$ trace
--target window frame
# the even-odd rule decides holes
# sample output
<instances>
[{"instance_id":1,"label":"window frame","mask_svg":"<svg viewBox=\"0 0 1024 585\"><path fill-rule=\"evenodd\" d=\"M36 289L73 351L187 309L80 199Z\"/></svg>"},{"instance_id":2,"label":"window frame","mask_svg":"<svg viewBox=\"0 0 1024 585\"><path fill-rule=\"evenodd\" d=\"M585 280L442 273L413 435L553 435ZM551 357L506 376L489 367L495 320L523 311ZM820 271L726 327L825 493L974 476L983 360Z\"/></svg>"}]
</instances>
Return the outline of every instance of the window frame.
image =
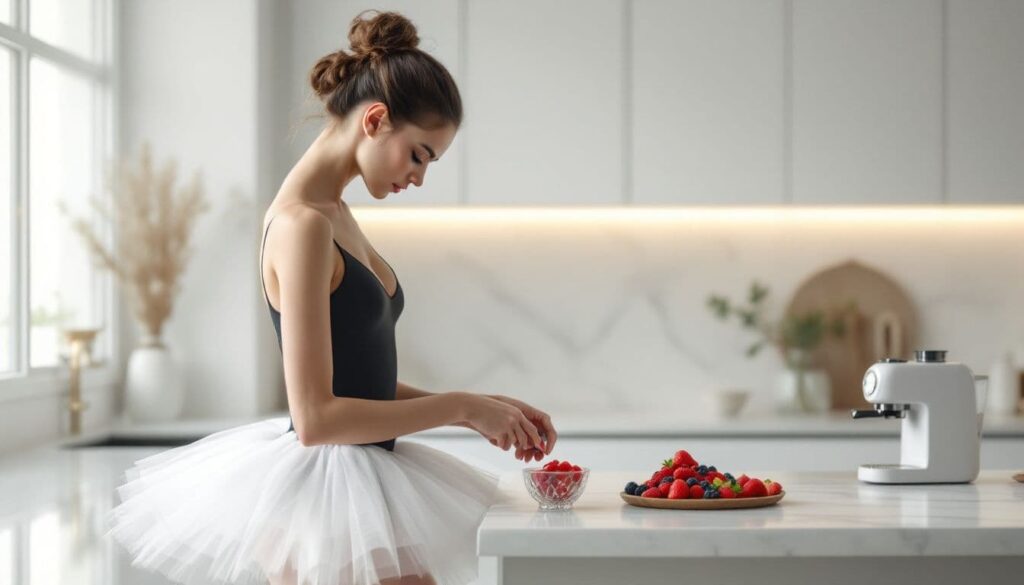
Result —
<instances>
[{"instance_id":1,"label":"window frame","mask_svg":"<svg viewBox=\"0 0 1024 585\"><path fill-rule=\"evenodd\" d=\"M104 199L110 199L104 187L104 176L109 162L118 150L119 119L115 115L119 101L119 63L117 57L117 40L119 0L93 0L93 61L31 36L29 0L14 0L11 25L0 22L0 45L11 53L11 142L12 163L10 188L12 209L9 230L0 226L11 238L11 273L0 277L10 277L12 285L10 309L15 330L13 348L13 371L0 374L0 402L60 395L67 391L68 371L62 364L31 368L28 353L31 333L30 314L29 215L31 211L29 196L29 111L30 63L33 58L41 58L63 70L86 79L92 86L97 107L93 111L93 182L91 192ZM100 269L93 272L91 286L94 312L104 317L104 342L92 350L105 361L94 367L83 368L81 382L83 395L113 385L119 378L121 355L120 294L109 271ZM104 231L100 235L108 243L114 241L112 225L95 224Z\"/></svg>"}]
</instances>

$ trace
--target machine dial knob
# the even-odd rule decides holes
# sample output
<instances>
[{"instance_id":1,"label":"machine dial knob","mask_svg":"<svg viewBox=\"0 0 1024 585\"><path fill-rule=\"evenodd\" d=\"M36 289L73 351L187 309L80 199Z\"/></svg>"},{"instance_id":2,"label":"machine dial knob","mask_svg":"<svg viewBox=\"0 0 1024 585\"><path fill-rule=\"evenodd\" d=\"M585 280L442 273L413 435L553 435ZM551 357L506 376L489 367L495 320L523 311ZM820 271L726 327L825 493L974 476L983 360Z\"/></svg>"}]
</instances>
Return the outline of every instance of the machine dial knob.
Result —
<instances>
[{"instance_id":1,"label":"machine dial knob","mask_svg":"<svg viewBox=\"0 0 1024 585\"><path fill-rule=\"evenodd\" d=\"M863 392L865 397L870 397L876 393L878 379L876 373L872 370L868 370L865 375L862 381Z\"/></svg>"},{"instance_id":2,"label":"machine dial knob","mask_svg":"<svg viewBox=\"0 0 1024 585\"><path fill-rule=\"evenodd\" d=\"M915 361L919 363L944 363L947 350L915 350Z\"/></svg>"}]
</instances>

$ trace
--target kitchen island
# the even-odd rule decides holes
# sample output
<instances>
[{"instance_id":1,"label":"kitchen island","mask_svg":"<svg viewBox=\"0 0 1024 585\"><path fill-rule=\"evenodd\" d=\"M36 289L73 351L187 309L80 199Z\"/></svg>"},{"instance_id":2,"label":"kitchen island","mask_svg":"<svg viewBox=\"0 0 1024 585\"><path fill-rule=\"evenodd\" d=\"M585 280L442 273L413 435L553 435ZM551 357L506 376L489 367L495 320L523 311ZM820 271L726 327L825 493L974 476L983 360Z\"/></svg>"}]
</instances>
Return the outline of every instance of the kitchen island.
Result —
<instances>
[{"instance_id":1,"label":"kitchen island","mask_svg":"<svg viewBox=\"0 0 1024 585\"><path fill-rule=\"evenodd\" d=\"M481 558L481 584L616 584L664 582L749 583L765 584L824 583L831 585L875 583L960 583L992 579L1018 583L1024 574L1024 485L1012 480L1013 471L983 471L975 483L950 485L875 485L858 482L855 472L755 472L749 475L781 481L787 494L778 505L758 509L706 511L648 509L627 505L618 495L627 481L646 479L633 472L591 472L586 490L570 511L541 511L527 493L520 473L503 473L501 487L504 500L490 509L478 531L478 552Z\"/></svg>"}]
</instances>

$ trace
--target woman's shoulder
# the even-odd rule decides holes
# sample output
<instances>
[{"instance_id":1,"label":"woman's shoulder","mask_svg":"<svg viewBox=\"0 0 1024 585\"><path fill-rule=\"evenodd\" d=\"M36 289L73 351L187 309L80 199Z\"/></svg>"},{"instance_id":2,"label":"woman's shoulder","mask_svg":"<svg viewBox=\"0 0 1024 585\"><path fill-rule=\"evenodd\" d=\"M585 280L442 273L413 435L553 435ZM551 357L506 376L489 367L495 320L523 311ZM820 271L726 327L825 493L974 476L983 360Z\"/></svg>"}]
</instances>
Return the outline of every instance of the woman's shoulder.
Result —
<instances>
[{"instance_id":1,"label":"woman's shoulder","mask_svg":"<svg viewBox=\"0 0 1024 585\"><path fill-rule=\"evenodd\" d=\"M264 228L267 234L264 246L271 250L265 250L264 257L269 252L271 266L275 266L280 263L293 264L311 263L316 266L323 262L329 262L334 238L332 223L328 216L313 206L302 203L293 203L277 208L272 207L268 210Z\"/></svg>"},{"instance_id":2,"label":"woman's shoulder","mask_svg":"<svg viewBox=\"0 0 1024 585\"><path fill-rule=\"evenodd\" d=\"M320 240L324 238L332 238L332 223L329 217L322 211L304 202L295 202L268 209L264 221L264 228L269 227L272 221L275 227L275 231L284 231L289 232L294 236L298 236Z\"/></svg>"}]
</instances>

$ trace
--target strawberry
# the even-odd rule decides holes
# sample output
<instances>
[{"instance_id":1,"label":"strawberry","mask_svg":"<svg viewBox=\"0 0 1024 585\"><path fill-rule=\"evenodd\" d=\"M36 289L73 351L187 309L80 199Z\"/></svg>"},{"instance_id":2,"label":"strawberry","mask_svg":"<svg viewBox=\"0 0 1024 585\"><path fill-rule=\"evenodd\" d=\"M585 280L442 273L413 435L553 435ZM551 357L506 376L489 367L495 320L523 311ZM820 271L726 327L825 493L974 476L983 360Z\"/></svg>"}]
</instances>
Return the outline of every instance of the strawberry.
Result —
<instances>
[{"instance_id":1,"label":"strawberry","mask_svg":"<svg viewBox=\"0 0 1024 585\"><path fill-rule=\"evenodd\" d=\"M767 485L767 495L776 495L782 492L782 487L780 483L776 482L768 482Z\"/></svg>"},{"instance_id":2,"label":"strawberry","mask_svg":"<svg viewBox=\"0 0 1024 585\"><path fill-rule=\"evenodd\" d=\"M724 485L718 490L719 493L719 497L725 499L731 499L739 497L734 490L728 485Z\"/></svg>"},{"instance_id":3,"label":"strawberry","mask_svg":"<svg viewBox=\"0 0 1024 585\"><path fill-rule=\"evenodd\" d=\"M742 474L742 475L737 478L736 477L736 482L742 487L749 479L749 478L746 474Z\"/></svg>"},{"instance_id":4,"label":"strawberry","mask_svg":"<svg viewBox=\"0 0 1024 585\"><path fill-rule=\"evenodd\" d=\"M721 479L722 482L727 482L728 480L725 475L716 471L710 471L707 473L707 477L712 480L715 478Z\"/></svg>"},{"instance_id":5,"label":"strawberry","mask_svg":"<svg viewBox=\"0 0 1024 585\"><path fill-rule=\"evenodd\" d=\"M659 484L664 477L671 475L671 471L666 468L662 468L657 471L653 474L651 479L655 485Z\"/></svg>"},{"instance_id":6,"label":"strawberry","mask_svg":"<svg viewBox=\"0 0 1024 585\"><path fill-rule=\"evenodd\" d=\"M695 477L697 474L692 468L683 466L676 469L673 473L673 477L677 479L682 479L684 480L691 477Z\"/></svg>"},{"instance_id":7,"label":"strawberry","mask_svg":"<svg viewBox=\"0 0 1024 585\"><path fill-rule=\"evenodd\" d=\"M696 460L685 450L679 450L674 455L672 460L673 464L681 466L683 465L691 467L696 467L698 464Z\"/></svg>"},{"instance_id":8,"label":"strawberry","mask_svg":"<svg viewBox=\"0 0 1024 585\"><path fill-rule=\"evenodd\" d=\"M762 497L767 495L767 488L761 480L756 478L751 478L743 486L741 497Z\"/></svg>"},{"instance_id":9,"label":"strawberry","mask_svg":"<svg viewBox=\"0 0 1024 585\"><path fill-rule=\"evenodd\" d=\"M690 498L698 499L703 498L704 494L703 488L699 485L695 484L689 488L689 492Z\"/></svg>"},{"instance_id":10,"label":"strawberry","mask_svg":"<svg viewBox=\"0 0 1024 585\"><path fill-rule=\"evenodd\" d=\"M668 495L668 499L686 499L689 495L689 489L684 480L677 479L670 484L671 486Z\"/></svg>"},{"instance_id":11,"label":"strawberry","mask_svg":"<svg viewBox=\"0 0 1024 585\"><path fill-rule=\"evenodd\" d=\"M669 494L672 486L674 482L664 482L659 484L658 488L663 497L667 497Z\"/></svg>"},{"instance_id":12,"label":"strawberry","mask_svg":"<svg viewBox=\"0 0 1024 585\"><path fill-rule=\"evenodd\" d=\"M657 488L649 488L641 494L641 497L657 498L661 498L663 497L660 490Z\"/></svg>"}]
</instances>

